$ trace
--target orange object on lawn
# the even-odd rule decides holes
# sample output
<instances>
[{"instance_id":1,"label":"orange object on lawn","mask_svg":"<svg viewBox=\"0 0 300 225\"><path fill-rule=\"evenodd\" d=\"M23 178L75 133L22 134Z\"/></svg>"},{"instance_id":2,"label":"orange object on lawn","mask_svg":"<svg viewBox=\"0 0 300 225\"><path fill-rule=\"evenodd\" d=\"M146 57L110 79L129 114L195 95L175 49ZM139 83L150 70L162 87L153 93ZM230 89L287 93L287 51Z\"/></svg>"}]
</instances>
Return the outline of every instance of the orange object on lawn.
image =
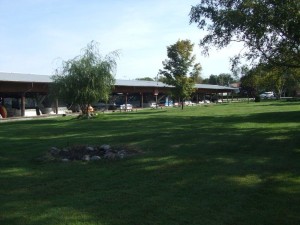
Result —
<instances>
[{"instance_id":1,"label":"orange object on lawn","mask_svg":"<svg viewBox=\"0 0 300 225\"><path fill-rule=\"evenodd\" d=\"M3 118L7 118L7 111L5 107L4 106L0 106L0 113L2 117Z\"/></svg>"}]
</instances>

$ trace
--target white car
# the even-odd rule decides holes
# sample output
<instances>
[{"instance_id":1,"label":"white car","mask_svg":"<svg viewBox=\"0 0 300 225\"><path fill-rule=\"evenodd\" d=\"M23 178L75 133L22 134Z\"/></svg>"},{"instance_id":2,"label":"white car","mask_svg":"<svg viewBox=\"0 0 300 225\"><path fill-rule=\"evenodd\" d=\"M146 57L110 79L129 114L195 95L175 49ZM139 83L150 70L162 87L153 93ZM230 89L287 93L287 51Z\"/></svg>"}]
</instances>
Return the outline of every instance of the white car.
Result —
<instances>
[{"instance_id":1,"label":"white car","mask_svg":"<svg viewBox=\"0 0 300 225\"><path fill-rule=\"evenodd\" d=\"M198 104L209 104L210 102L210 100L203 100L198 102L200 103Z\"/></svg>"},{"instance_id":2,"label":"white car","mask_svg":"<svg viewBox=\"0 0 300 225\"><path fill-rule=\"evenodd\" d=\"M190 101L186 101L185 100L184 105L189 106L193 106L197 104Z\"/></svg>"},{"instance_id":3,"label":"white car","mask_svg":"<svg viewBox=\"0 0 300 225\"><path fill-rule=\"evenodd\" d=\"M120 110L131 111L132 111L133 107L131 104L126 104L128 105L122 104L124 105L120 105Z\"/></svg>"},{"instance_id":4,"label":"white car","mask_svg":"<svg viewBox=\"0 0 300 225\"><path fill-rule=\"evenodd\" d=\"M265 92L261 94L260 93L260 97L264 99L271 99L275 98L274 93L272 92Z\"/></svg>"},{"instance_id":5,"label":"white car","mask_svg":"<svg viewBox=\"0 0 300 225\"><path fill-rule=\"evenodd\" d=\"M150 103L150 108L157 108L158 106L158 104L157 104L153 102L154 103Z\"/></svg>"}]
</instances>

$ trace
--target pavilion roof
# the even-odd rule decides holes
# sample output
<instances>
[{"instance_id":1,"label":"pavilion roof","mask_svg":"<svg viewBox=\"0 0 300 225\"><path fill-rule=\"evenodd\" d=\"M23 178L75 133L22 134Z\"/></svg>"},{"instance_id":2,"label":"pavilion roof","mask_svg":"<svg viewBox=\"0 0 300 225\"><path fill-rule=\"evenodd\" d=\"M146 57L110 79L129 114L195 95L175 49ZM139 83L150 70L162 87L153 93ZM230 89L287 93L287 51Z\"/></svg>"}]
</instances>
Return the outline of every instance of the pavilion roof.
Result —
<instances>
[{"instance_id":1,"label":"pavilion roof","mask_svg":"<svg viewBox=\"0 0 300 225\"><path fill-rule=\"evenodd\" d=\"M49 75L26 74L20 73L14 73L0 72L0 83L1 81L8 82L15 82L36 83L51 83L52 81L51 76ZM143 87L172 88L172 86L161 82L152 81L134 80L122 80L116 79L116 81L115 86L134 87ZM235 88L233 88L225 86L216 85L204 84L197 84L194 86L198 89L222 90L235 90Z\"/></svg>"},{"instance_id":2,"label":"pavilion roof","mask_svg":"<svg viewBox=\"0 0 300 225\"><path fill-rule=\"evenodd\" d=\"M25 82L32 83L30 82L37 83L50 83L52 82L51 77L52 76L46 75L26 74L18 73L14 73L0 72L0 81L13 82Z\"/></svg>"}]
</instances>

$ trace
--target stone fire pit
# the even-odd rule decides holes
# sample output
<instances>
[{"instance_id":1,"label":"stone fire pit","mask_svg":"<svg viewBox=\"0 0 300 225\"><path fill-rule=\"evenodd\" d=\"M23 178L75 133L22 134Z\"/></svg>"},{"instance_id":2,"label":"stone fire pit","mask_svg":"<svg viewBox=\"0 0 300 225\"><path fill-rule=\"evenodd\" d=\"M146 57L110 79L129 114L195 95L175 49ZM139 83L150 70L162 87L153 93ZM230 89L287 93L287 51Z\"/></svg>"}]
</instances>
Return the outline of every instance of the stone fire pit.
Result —
<instances>
[{"instance_id":1,"label":"stone fire pit","mask_svg":"<svg viewBox=\"0 0 300 225\"><path fill-rule=\"evenodd\" d=\"M80 161L91 161L110 160L114 160L127 158L141 153L142 152L131 147L125 146L118 146L112 147L106 144L100 146L84 145L75 145L67 147L61 148L55 147L51 147L47 153L44 156L37 158L37 161L59 161L63 162Z\"/></svg>"}]
</instances>

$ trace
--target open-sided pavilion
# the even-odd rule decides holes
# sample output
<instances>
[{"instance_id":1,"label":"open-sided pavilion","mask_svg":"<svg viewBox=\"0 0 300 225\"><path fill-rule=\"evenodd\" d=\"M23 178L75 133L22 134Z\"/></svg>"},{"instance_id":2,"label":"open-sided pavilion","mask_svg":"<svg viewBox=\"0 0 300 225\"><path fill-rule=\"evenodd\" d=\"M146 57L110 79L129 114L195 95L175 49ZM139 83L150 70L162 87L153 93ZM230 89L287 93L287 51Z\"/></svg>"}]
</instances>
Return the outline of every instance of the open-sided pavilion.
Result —
<instances>
[{"instance_id":1,"label":"open-sided pavilion","mask_svg":"<svg viewBox=\"0 0 300 225\"><path fill-rule=\"evenodd\" d=\"M13 98L20 99L20 104L21 116L25 116L25 104L26 98L35 98L39 96L42 102L44 96L45 98L49 93L49 88L52 82L51 76L47 75L22 74L20 73L10 73L0 72L0 98L3 102L5 98ZM140 95L141 102L140 107L143 107L144 103L144 96L149 95L157 98L158 95L168 95L173 87L164 83L160 82L152 81L130 80L116 80L115 86L112 94L117 95L123 95L127 105L127 100L128 96L135 94L136 95ZM200 95L205 96L206 94L221 93L229 93L233 93L235 89L228 87L216 85L196 84L195 87L195 91L194 95L198 101ZM56 100L55 107L57 113L58 103Z\"/></svg>"}]
</instances>

